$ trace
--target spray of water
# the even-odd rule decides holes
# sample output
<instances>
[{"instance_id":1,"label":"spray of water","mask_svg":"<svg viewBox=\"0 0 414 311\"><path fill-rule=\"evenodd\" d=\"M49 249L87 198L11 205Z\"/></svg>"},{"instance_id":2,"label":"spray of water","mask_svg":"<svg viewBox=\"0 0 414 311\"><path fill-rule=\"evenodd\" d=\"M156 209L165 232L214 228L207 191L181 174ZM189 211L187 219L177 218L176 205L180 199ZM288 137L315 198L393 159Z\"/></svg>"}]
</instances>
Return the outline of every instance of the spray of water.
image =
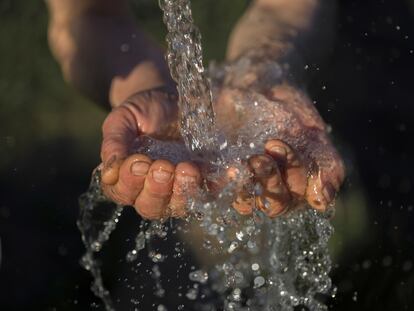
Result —
<instances>
[{"instance_id":1,"label":"spray of water","mask_svg":"<svg viewBox=\"0 0 414 311\"><path fill-rule=\"evenodd\" d=\"M194 24L190 5L190 1L182 0L159 0L159 5L163 11L164 21L168 31L166 39L168 46L166 56L170 70L171 75L176 82L179 95L179 106L181 114L181 133L187 147L192 151L205 152L211 152L217 150L217 135L215 127L213 106L211 93L208 80L204 71L200 32ZM197 129L192 125L199 123Z\"/></svg>"},{"instance_id":2,"label":"spray of water","mask_svg":"<svg viewBox=\"0 0 414 311\"><path fill-rule=\"evenodd\" d=\"M330 212L322 214L305 206L298 206L291 212L275 219L269 218L256 209L252 216L241 216L231 207L235 197L236 181L229 184L213 198L205 188L195 197L188 200L188 217L175 229L189 235L195 226L203 231L202 251L214 254L217 258L214 264L193 271L187 276L193 284L181 299L200 302L198 310L291 310L299 306L314 310L326 310L320 297L336 295L329 274L331 266L327 243L333 231L329 221ZM231 159L241 161L263 149L263 143L268 139L282 135L275 126L276 115L269 115L267 105L275 105L259 94L251 95L240 104L245 114L255 116L245 127L241 127L237 137L231 139L217 131L213 112L211 87L202 63L201 35L193 22L189 0L160 0L168 33L167 39L168 45L167 58L172 76L176 80L179 93L179 105L181 113L181 132L188 150L183 150L179 144L159 141L148 137L139 138L136 151L145 153L154 158L168 158L174 162L199 157L200 152L205 154L204 161L214 162L217 171L211 173L210 179L216 178L222 166ZM91 272L94 279L92 290L103 302L108 311L115 310L109 293L104 286L99 263L95 255L99 253L117 224L122 211L121 206L100 206L105 200L100 189L100 171L96 170L89 189L80 199L80 216L78 224L87 251L81 261L84 268ZM153 263L151 275L155 282L154 297L161 297L165 295L160 267L166 256L146 247L152 239L166 239L168 234L166 228L174 224L155 222L142 222L136 237L134 246L126 255L126 261L130 263L137 261L139 253L148 250L148 256ZM278 66L274 64L265 68L271 71L272 79L281 74ZM202 288L208 286L215 294L216 299L206 299ZM252 196L260 194L260 185L246 185ZM236 70L243 70L250 60L242 60L232 65ZM224 76L223 68L211 71L210 77ZM182 247L176 247L174 256L181 257L184 251ZM291 146L300 145L301 137L296 141L290 141ZM156 310L167 310L168 306L159 304ZM217 79L212 79L213 90ZM223 161L217 161L217 152Z\"/></svg>"}]
</instances>

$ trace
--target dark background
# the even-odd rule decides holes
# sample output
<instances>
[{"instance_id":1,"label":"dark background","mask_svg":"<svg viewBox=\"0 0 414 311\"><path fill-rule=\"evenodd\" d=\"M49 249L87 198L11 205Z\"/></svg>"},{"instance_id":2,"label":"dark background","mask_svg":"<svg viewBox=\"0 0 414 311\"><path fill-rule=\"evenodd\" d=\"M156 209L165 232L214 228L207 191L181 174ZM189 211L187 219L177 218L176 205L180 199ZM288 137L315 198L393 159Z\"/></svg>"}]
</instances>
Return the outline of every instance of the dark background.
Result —
<instances>
[{"instance_id":1,"label":"dark background","mask_svg":"<svg viewBox=\"0 0 414 311\"><path fill-rule=\"evenodd\" d=\"M339 199L335 221L336 233L331 242L331 246L336 265L333 274L334 283L338 286L338 296L332 303L333 310L414 310L414 213L413 186L414 78L414 0L375 0L355 1L343 0L339 2L336 42L326 69L311 68L318 74L310 86L310 93L323 117L333 128L332 134L346 162L349 175ZM0 310L94 310L96 301L89 289L91 278L78 264L83 248L76 225L78 212L77 198L87 187L91 171L99 161L100 125L106 113L86 100L65 84L47 46L47 12L43 1L0 0L0 228L1 250L0 283ZM193 1L194 16L203 33L206 60L222 58L228 33L248 2L242 0L210 1ZM164 31L156 1L132 1L132 7L142 26L162 42ZM108 252L117 252L117 246L113 241L108 247ZM109 277L109 285L117 282L116 277ZM127 212L130 222L134 215Z\"/></svg>"}]
</instances>

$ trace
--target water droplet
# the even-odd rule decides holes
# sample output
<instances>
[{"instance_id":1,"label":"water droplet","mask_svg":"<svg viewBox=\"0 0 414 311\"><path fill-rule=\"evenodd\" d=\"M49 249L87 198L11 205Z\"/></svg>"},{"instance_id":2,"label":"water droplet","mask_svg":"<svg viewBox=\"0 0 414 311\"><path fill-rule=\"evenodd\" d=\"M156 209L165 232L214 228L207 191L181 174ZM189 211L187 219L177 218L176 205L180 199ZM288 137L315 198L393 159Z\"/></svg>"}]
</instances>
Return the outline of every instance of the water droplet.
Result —
<instances>
[{"instance_id":1,"label":"water droplet","mask_svg":"<svg viewBox=\"0 0 414 311\"><path fill-rule=\"evenodd\" d=\"M260 276L259 276L255 278L254 281L254 288L258 288L263 286L264 285L266 281L265 281L264 277Z\"/></svg>"},{"instance_id":2,"label":"water droplet","mask_svg":"<svg viewBox=\"0 0 414 311\"><path fill-rule=\"evenodd\" d=\"M198 293L198 289L194 288L190 288L186 294L186 296L189 300L193 300L197 299Z\"/></svg>"},{"instance_id":3,"label":"water droplet","mask_svg":"<svg viewBox=\"0 0 414 311\"><path fill-rule=\"evenodd\" d=\"M234 241L230 244L230 245L228 249L228 253L232 253L238 248L239 244L238 242Z\"/></svg>"},{"instance_id":4,"label":"water droplet","mask_svg":"<svg viewBox=\"0 0 414 311\"><path fill-rule=\"evenodd\" d=\"M392 265L392 258L391 256L387 256L383 258L382 263L384 267L388 267Z\"/></svg>"},{"instance_id":5,"label":"water droplet","mask_svg":"<svg viewBox=\"0 0 414 311\"><path fill-rule=\"evenodd\" d=\"M260 268L259 264L257 263L253 263L251 267L253 271L258 271Z\"/></svg>"},{"instance_id":6,"label":"water droplet","mask_svg":"<svg viewBox=\"0 0 414 311\"><path fill-rule=\"evenodd\" d=\"M403 271L406 272L410 271L412 269L413 265L412 261L408 260L404 262L402 268Z\"/></svg>"},{"instance_id":7,"label":"water droplet","mask_svg":"<svg viewBox=\"0 0 414 311\"><path fill-rule=\"evenodd\" d=\"M352 299L355 303L358 299L358 293L356 290L353 294Z\"/></svg>"},{"instance_id":8,"label":"water droplet","mask_svg":"<svg viewBox=\"0 0 414 311\"><path fill-rule=\"evenodd\" d=\"M200 270L195 270L197 271L190 272L189 275L189 279L194 282L202 283L203 284L207 283L208 279L208 273L204 271Z\"/></svg>"},{"instance_id":9,"label":"water droplet","mask_svg":"<svg viewBox=\"0 0 414 311\"><path fill-rule=\"evenodd\" d=\"M157 311L168 311L166 307L163 305L161 304L157 306Z\"/></svg>"},{"instance_id":10,"label":"water droplet","mask_svg":"<svg viewBox=\"0 0 414 311\"><path fill-rule=\"evenodd\" d=\"M120 48L121 52L125 52L124 53L129 51L130 49L130 48L129 44L123 43L125 44L122 44Z\"/></svg>"},{"instance_id":11,"label":"water droplet","mask_svg":"<svg viewBox=\"0 0 414 311\"><path fill-rule=\"evenodd\" d=\"M232 299L235 301L241 301L241 296L242 292L240 288L235 288L232 293Z\"/></svg>"},{"instance_id":12,"label":"water droplet","mask_svg":"<svg viewBox=\"0 0 414 311\"><path fill-rule=\"evenodd\" d=\"M243 239L245 236L244 232L243 231L239 231L237 232L236 233L236 237L239 241L243 241Z\"/></svg>"}]
</instances>

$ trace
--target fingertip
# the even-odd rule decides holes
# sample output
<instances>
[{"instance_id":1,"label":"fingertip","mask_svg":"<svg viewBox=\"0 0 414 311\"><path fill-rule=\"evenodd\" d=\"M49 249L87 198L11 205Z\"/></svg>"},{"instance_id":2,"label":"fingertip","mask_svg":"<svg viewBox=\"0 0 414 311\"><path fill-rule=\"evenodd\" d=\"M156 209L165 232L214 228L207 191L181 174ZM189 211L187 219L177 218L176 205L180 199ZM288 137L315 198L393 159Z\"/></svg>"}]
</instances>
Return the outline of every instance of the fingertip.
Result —
<instances>
[{"instance_id":1,"label":"fingertip","mask_svg":"<svg viewBox=\"0 0 414 311\"><path fill-rule=\"evenodd\" d=\"M309 176L308 186L306 190L306 199L309 205L314 209L322 212L326 210L328 206L332 203L335 197L336 190L331 183L327 182L323 184L318 176Z\"/></svg>"},{"instance_id":2,"label":"fingertip","mask_svg":"<svg viewBox=\"0 0 414 311\"><path fill-rule=\"evenodd\" d=\"M101 174L101 179L102 183L109 185L113 185L118 181L119 175L119 171L122 164L122 160L117 159L117 156L112 156L109 161L104 162L103 167Z\"/></svg>"},{"instance_id":3,"label":"fingertip","mask_svg":"<svg viewBox=\"0 0 414 311\"><path fill-rule=\"evenodd\" d=\"M264 196L259 196L261 197L256 197L257 202L256 204L260 210L264 213L270 218L275 218L284 214L289 210L290 201L287 197L283 198L282 197Z\"/></svg>"},{"instance_id":4,"label":"fingertip","mask_svg":"<svg viewBox=\"0 0 414 311\"><path fill-rule=\"evenodd\" d=\"M249 166L253 171L254 172L256 177L258 177L267 176L271 174L273 170L275 165L274 161L270 156L266 155L254 155L249 158L248 162Z\"/></svg>"},{"instance_id":5,"label":"fingertip","mask_svg":"<svg viewBox=\"0 0 414 311\"><path fill-rule=\"evenodd\" d=\"M194 183L199 184L201 181L201 173L199 167L194 164L190 162L181 162L176 166L175 170L175 174L176 178L180 179L184 179L188 177L189 177L189 181L193 181Z\"/></svg>"},{"instance_id":6,"label":"fingertip","mask_svg":"<svg viewBox=\"0 0 414 311\"><path fill-rule=\"evenodd\" d=\"M295 198L302 199L305 194L306 189L307 185L307 174L306 169L301 159L291 147L287 144L282 141L277 139L273 139L268 141L265 146L265 152L268 154L277 162L280 169L285 183L289 190Z\"/></svg>"},{"instance_id":7,"label":"fingertip","mask_svg":"<svg viewBox=\"0 0 414 311\"><path fill-rule=\"evenodd\" d=\"M239 179L241 175L241 172L239 168L232 166L226 170L226 178L230 181L235 181Z\"/></svg>"},{"instance_id":8,"label":"fingertip","mask_svg":"<svg viewBox=\"0 0 414 311\"><path fill-rule=\"evenodd\" d=\"M175 178L173 188L173 193L171 197L170 204L171 216L176 218L180 218L184 217L187 213L187 208L189 199L196 195L199 188L202 180L200 171L198 167L194 164L190 162L182 162L177 165L175 171Z\"/></svg>"},{"instance_id":9,"label":"fingertip","mask_svg":"<svg viewBox=\"0 0 414 311\"><path fill-rule=\"evenodd\" d=\"M171 197L174 177L175 166L170 161L164 160L156 160L151 165L148 173L145 179L144 187L136 200L134 206L137 211L143 218L152 220L167 217L168 211L167 207Z\"/></svg>"},{"instance_id":10,"label":"fingertip","mask_svg":"<svg viewBox=\"0 0 414 311\"><path fill-rule=\"evenodd\" d=\"M239 196L232 204L233 208L241 215L245 216L250 215L252 214L254 205L254 198L244 198L241 196Z\"/></svg>"},{"instance_id":11,"label":"fingertip","mask_svg":"<svg viewBox=\"0 0 414 311\"><path fill-rule=\"evenodd\" d=\"M286 162L288 155L291 151L291 149L287 144L282 141L277 139L273 139L266 142L265 147L265 152L268 154L279 163L283 163Z\"/></svg>"},{"instance_id":12,"label":"fingertip","mask_svg":"<svg viewBox=\"0 0 414 311\"><path fill-rule=\"evenodd\" d=\"M138 199L135 204L134 207L137 213L143 218L149 220L159 220L163 218L166 218L167 215L166 210L167 212L166 206L157 206L157 208L153 208L150 206L141 201L143 200Z\"/></svg>"},{"instance_id":13,"label":"fingertip","mask_svg":"<svg viewBox=\"0 0 414 311\"><path fill-rule=\"evenodd\" d=\"M327 182L322 189L322 194L327 204L328 205L333 202L334 199L337 191L331 183Z\"/></svg>"},{"instance_id":14,"label":"fingertip","mask_svg":"<svg viewBox=\"0 0 414 311\"><path fill-rule=\"evenodd\" d=\"M259 180L263 188L263 190L267 193L278 194L282 193L287 192L286 186L281 176L280 170L276 165L273 169L271 174L265 177L259 178Z\"/></svg>"},{"instance_id":15,"label":"fingertip","mask_svg":"<svg viewBox=\"0 0 414 311\"><path fill-rule=\"evenodd\" d=\"M308 204L314 209L320 212L322 212L326 211L327 205L326 205L322 202L316 199L317 200L308 200Z\"/></svg>"}]
</instances>

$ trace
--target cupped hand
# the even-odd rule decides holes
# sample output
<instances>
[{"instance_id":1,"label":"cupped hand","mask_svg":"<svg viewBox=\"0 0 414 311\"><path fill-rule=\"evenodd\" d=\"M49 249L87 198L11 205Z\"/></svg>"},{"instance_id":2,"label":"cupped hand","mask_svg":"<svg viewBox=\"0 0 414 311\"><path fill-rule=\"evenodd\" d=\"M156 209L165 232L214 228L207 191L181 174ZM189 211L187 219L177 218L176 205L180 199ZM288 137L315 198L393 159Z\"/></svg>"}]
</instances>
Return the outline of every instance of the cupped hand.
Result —
<instances>
[{"instance_id":1,"label":"cupped hand","mask_svg":"<svg viewBox=\"0 0 414 311\"><path fill-rule=\"evenodd\" d=\"M245 188L246 180L241 183L238 194L233 206L240 214L249 215L256 208L261 210L270 217L276 217L295 207L301 206L304 201L317 210L324 211L333 201L343 181L345 172L342 160L329 139L326 126L310 100L304 93L295 88L288 85L279 85L266 92L256 93L250 90L231 88L225 88L220 92L216 106L218 121L222 128L229 135L233 134L254 132L256 127L275 128L265 142L252 142L256 143L264 143L263 151L248 158L247 165L250 171L250 184L260 185L254 192ZM236 173L234 168L229 168L229 178L234 180ZM231 117L234 122L229 122Z\"/></svg>"},{"instance_id":2,"label":"cupped hand","mask_svg":"<svg viewBox=\"0 0 414 311\"><path fill-rule=\"evenodd\" d=\"M252 96L251 92L235 89L223 89L216 104L217 122L225 125L222 129L237 136L241 131L252 128L251 121L260 117L264 127L276 127L276 134L268 139L264 145L263 152L250 157L247 164L252 173L250 178L252 183L261 185L260 190L253 194L240 186L233 205L240 214L249 215L257 207L270 217L278 216L302 202L308 202L314 209L325 210L333 200L344 178L344 168L342 160L331 143L324 123L310 101L303 93L285 84L272 89L265 94L256 94ZM175 165L166 159L151 159L148 155L134 153L136 139L140 136L146 135L167 140L178 140L176 96L161 90L151 90L134 95L128 100L109 114L103 125L103 140L101 156L103 161L102 176L102 187L106 196L119 204L132 205L142 217L149 219L185 216L187 199L199 190L202 180L200 169L192 162L182 162ZM240 109L240 102L256 100L258 95L262 106L260 110L261 116L256 115L254 111L245 106L246 110ZM236 173L234 169L229 169L229 178L234 178Z\"/></svg>"},{"instance_id":3,"label":"cupped hand","mask_svg":"<svg viewBox=\"0 0 414 311\"><path fill-rule=\"evenodd\" d=\"M143 135L154 137L163 140L178 140L176 95L169 93L162 89L155 89L135 94L124 103L112 111L107 117L102 127L103 135L103 141L101 149L102 168L101 177L102 189L107 197L118 204L129 205L133 206L140 215L147 219L159 219L171 216L176 217L184 216L188 196L197 192L201 182L201 176L198 167L190 162L182 162L175 165L170 161L165 159L152 159L147 155L134 153L137 138Z\"/></svg>"}]
</instances>

